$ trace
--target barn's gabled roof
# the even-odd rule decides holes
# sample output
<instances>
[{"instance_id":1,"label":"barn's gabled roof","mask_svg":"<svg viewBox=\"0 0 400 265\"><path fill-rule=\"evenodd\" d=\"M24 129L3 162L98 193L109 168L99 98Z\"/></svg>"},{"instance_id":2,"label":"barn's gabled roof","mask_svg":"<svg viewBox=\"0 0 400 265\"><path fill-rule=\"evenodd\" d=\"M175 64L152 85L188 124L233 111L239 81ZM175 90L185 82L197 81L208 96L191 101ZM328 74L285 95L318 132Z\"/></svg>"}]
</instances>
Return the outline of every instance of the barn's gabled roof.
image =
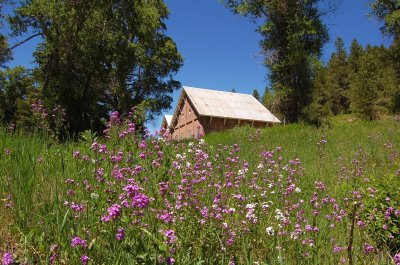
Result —
<instances>
[{"instance_id":1,"label":"barn's gabled roof","mask_svg":"<svg viewBox=\"0 0 400 265\"><path fill-rule=\"evenodd\" d=\"M186 94L196 112L201 116L217 117L242 120L268 122L275 123L280 123L280 120L275 116L261 103L251 95L244 94L199 88L197 88L184 86L177 105L178 107L184 99ZM171 122L174 124L179 112L177 107L174 114Z\"/></svg>"},{"instance_id":2,"label":"barn's gabled roof","mask_svg":"<svg viewBox=\"0 0 400 265\"><path fill-rule=\"evenodd\" d=\"M166 124L167 126L165 127L170 128L171 128L171 123L173 116L174 115L164 115L161 126L161 128L164 128Z\"/></svg>"}]
</instances>

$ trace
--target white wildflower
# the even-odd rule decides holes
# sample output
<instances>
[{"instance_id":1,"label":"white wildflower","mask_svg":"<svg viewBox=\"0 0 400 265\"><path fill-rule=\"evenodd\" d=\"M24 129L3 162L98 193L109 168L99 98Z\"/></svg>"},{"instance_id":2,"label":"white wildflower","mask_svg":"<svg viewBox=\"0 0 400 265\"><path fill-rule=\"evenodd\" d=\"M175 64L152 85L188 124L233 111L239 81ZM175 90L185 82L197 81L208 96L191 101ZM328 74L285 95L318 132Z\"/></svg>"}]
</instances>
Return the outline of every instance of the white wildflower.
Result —
<instances>
[{"instance_id":1,"label":"white wildflower","mask_svg":"<svg viewBox=\"0 0 400 265\"><path fill-rule=\"evenodd\" d=\"M281 220L285 219L285 218L281 210L280 209L276 209L275 212L276 213L275 218L277 220Z\"/></svg>"},{"instance_id":2,"label":"white wildflower","mask_svg":"<svg viewBox=\"0 0 400 265\"><path fill-rule=\"evenodd\" d=\"M274 235L274 231L273 227L267 227L266 230L267 235Z\"/></svg>"},{"instance_id":3,"label":"white wildflower","mask_svg":"<svg viewBox=\"0 0 400 265\"><path fill-rule=\"evenodd\" d=\"M248 210L250 209L254 209L256 207L257 203L253 203L251 204L247 204L245 208Z\"/></svg>"}]
</instances>

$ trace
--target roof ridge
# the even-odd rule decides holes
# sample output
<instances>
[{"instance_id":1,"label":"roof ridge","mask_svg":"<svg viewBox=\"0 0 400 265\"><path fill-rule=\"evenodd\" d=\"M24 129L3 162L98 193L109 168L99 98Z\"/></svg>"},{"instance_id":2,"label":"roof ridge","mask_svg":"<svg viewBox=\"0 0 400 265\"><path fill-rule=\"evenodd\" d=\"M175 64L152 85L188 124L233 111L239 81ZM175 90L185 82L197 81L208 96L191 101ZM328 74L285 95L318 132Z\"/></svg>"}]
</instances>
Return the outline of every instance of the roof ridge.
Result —
<instances>
[{"instance_id":1,"label":"roof ridge","mask_svg":"<svg viewBox=\"0 0 400 265\"><path fill-rule=\"evenodd\" d=\"M195 89L211 91L215 92L226 93L241 95L244 95L253 97L252 95L245 93L236 92L220 90L208 88L203 88L187 86L183 86L184 91L186 89L192 90L190 89Z\"/></svg>"}]
</instances>

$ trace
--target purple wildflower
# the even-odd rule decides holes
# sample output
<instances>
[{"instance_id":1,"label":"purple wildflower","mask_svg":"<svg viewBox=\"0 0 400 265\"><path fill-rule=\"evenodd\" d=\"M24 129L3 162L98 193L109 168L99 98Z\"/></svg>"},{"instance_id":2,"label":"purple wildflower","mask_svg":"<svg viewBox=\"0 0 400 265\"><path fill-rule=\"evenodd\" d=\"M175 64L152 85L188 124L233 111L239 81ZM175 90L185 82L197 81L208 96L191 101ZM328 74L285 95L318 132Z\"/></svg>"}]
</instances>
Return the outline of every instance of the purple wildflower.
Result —
<instances>
[{"instance_id":1,"label":"purple wildflower","mask_svg":"<svg viewBox=\"0 0 400 265\"><path fill-rule=\"evenodd\" d=\"M84 265L88 264L88 263L90 259L87 255L82 255L81 258L81 263Z\"/></svg>"},{"instance_id":2,"label":"purple wildflower","mask_svg":"<svg viewBox=\"0 0 400 265\"><path fill-rule=\"evenodd\" d=\"M85 205L81 204L75 204L73 201L70 205L71 208L76 212L83 212L85 209Z\"/></svg>"},{"instance_id":3,"label":"purple wildflower","mask_svg":"<svg viewBox=\"0 0 400 265\"><path fill-rule=\"evenodd\" d=\"M149 199L146 195L140 193L136 195L132 198L132 206L140 208L146 208L149 204L150 200Z\"/></svg>"},{"instance_id":4,"label":"purple wildflower","mask_svg":"<svg viewBox=\"0 0 400 265\"><path fill-rule=\"evenodd\" d=\"M51 255L49 259L49 263L52 264L53 264L58 257L58 252L57 254L58 246L57 244L53 244L50 248Z\"/></svg>"},{"instance_id":5,"label":"purple wildflower","mask_svg":"<svg viewBox=\"0 0 400 265\"><path fill-rule=\"evenodd\" d=\"M175 259L172 257L167 257L165 260L168 265L170 264L174 264L175 263Z\"/></svg>"},{"instance_id":6,"label":"purple wildflower","mask_svg":"<svg viewBox=\"0 0 400 265\"><path fill-rule=\"evenodd\" d=\"M398 254L395 254L393 258L395 265L400 265L400 253L396 253Z\"/></svg>"},{"instance_id":7,"label":"purple wildflower","mask_svg":"<svg viewBox=\"0 0 400 265\"><path fill-rule=\"evenodd\" d=\"M374 247L366 243L364 243L363 250L365 254L368 254L374 251Z\"/></svg>"},{"instance_id":8,"label":"purple wildflower","mask_svg":"<svg viewBox=\"0 0 400 265\"><path fill-rule=\"evenodd\" d=\"M73 239L72 237L71 243L71 247L74 248L78 246L83 246L81 247L85 248L89 245L87 245L87 241L82 239L78 237L74 237Z\"/></svg>"},{"instance_id":9,"label":"purple wildflower","mask_svg":"<svg viewBox=\"0 0 400 265\"><path fill-rule=\"evenodd\" d=\"M56 259L57 259L58 255L58 253L54 252L56 253L52 253L49 259L49 263L52 264L53 264Z\"/></svg>"},{"instance_id":10,"label":"purple wildflower","mask_svg":"<svg viewBox=\"0 0 400 265\"><path fill-rule=\"evenodd\" d=\"M116 235L116 239L119 241L123 239L124 239L125 235L125 229L123 228L119 228L117 233Z\"/></svg>"},{"instance_id":11,"label":"purple wildflower","mask_svg":"<svg viewBox=\"0 0 400 265\"><path fill-rule=\"evenodd\" d=\"M166 223L168 223L172 221L173 217L174 216L170 213L166 211L161 212L163 213L157 214L157 218L164 221Z\"/></svg>"},{"instance_id":12,"label":"purple wildflower","mask_svg":"<svg viewBox=\"0 0 400 265\"><path fill-rule=\"evenodd\" d=\"M342 251L343 249L344 251L344 248L339 246L335 245L333 249L333 253L337 253Z\"/></svg>"},{"instance_id":13,"label":"purple wildflower","mask_svg":"<svg viewBox=\"0 0 400 265\"><path fill-rule=\"evenodd\" d=\"M14 260L12 256L12 253L6 252L5 254L4 252L3 259L3 265L10 265L14 263Z\"/></svg>"},{"instance_id":14,"label":"purple wildflower","mask_svg":"<svg viewBox=\"0 0 400 265\"><path fill-rule=\"evenodd\" d=\"M360 228L364 228L366 225L364 221L360 220L357 222L357 224Z\"/></svg>"},{"instance_id":15,"label":"purple wildflower","mask_svg":"<svg viewBox=\"0 0 400 265\"><path fill-rule=\"evenodd\" d=\"M135 194L142 190L142 188L141 188L136 185L134 185L130 184L126 186L122 189L127 192L129 196L133 197Z\"/></svg>"},{"instance_id":16,"label":"purple wildflower","mask_svg":"<svg viewBox=\"0 0 400 265\"><path fill-rule=\"evenodd\" d=\"M315 188L320 190L324 190L325 188L325 184L324 183L320 181L316 181L315 184Z\"/></svg>"},{"instance_id":17,"label":"purple wildflower","mask_svg":"<svg viewBox=\"0 0 400 265\"><path fill-rule=\"evenodd\" d=\"M170 244L174 244L177 238L175 234L174 230L160 230L160 232L164 237L165 238L167 243Z\"/></svg>"},{"instance_id":18,"label":"purple wildflower","mask_svg":"<svg viewBox=\"0 0 400 265\"><path fill-rule=\"evenodd\" d=\"M146 149L147 147L147 145L145 141L142 141L139 146L141 149Z\"/></svg>"}]
</instances>

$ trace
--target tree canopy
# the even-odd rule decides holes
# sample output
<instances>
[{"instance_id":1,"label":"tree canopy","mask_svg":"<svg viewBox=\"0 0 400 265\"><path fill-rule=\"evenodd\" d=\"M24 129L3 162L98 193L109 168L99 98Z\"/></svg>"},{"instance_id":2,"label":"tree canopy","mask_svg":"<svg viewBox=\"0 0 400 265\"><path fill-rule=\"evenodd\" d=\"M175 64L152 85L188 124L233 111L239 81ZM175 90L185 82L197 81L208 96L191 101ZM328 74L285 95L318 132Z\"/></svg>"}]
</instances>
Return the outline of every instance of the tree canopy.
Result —
<instances>
[{"instance_id":1,"label":"tree canopy","mask_svg":"<svg viewBox=\"0 0 400 265\"><path fill-rule=\"evenodd\" d=\"M162 0L152 1L116 0L99 2L93 1L28 0L21 3L15 10L15 15L9 19L14 36L28 36L27 39L39 36L44 40L36 48L34 55L38 68L33 72L40 86L45 105L51 108L58 105L65 109L70 132L75 133L88 129L99 130L102 125L102 118L106 118L111 110L117 110L123 114L129 112L132 107L142 105L146 110L146 118L151 118L170 106L172 100L171 93L180 87L180 83L172 77L182 67L183 60L173 40L165 34L166 27L164 20L168 18L169 10Z\"/></svg>"},{"instance_id":2,"label":"tree canopy","mask_svg":"<svg viewBox=\"0 0 400 265\"><path fill-rule=\"evenodd\" d=\"M329 61L324 66L321 62L315 71L311 105L306 108L307 120L318 125L324 124L330 115L335 115L347 113L353 113L358 115L363 118L370 120L379 118L385 115L399 112L400 108L400 93L399 78L396 72L397 67L392 57L394 45L389 47L369 45L365 48L358 43L356 39L352 41L348 56L343 41L340 38L336 43L336 50L332 55Z\"/></svg>"},{"instance_id":3,"label":"tree canopy","mask_svg":"<svg viewBox=\"0 0 400 265\"><path fill-rule=\"evenodd\" d=\"M254 20L262 20L262 25L257 29L263 38L260 44L265 56L265 64L268 68L269 72L268 76L272 85L272 89L276 92L276 96L279 100L280 111L289 122L297 122L304 107L309 103L311 93L313 65L313 61L320 56L323 45L327 42L328 38L327 30L321 19L322 14L318 8L319 0L273 0L269 1L259 0L224 0L226 6L233 10L235 13L250 17Z\"/></svg>"},{"instance_id":4,"label":"tree canopy","mask_svg":"<svg viewBox=\"0 0 400 265\"><path fill-rule=\"evenodd\" d=\"M7 36L1 33L0 34L0 67L4 66L4 63L11 59L11 52L8 46ZM5 16L4 18L3 8L5 4L8 1L4 0L0 0L0 28L1 30L4 26L4 22Z\"/></svg>"},{"instance_id":5,"label":"tree canopy","mask_svg":"<svg viewBox=\"0 0 400 265\"><path fill-rule=\"evenodd\" d=\"M396 0L375 0L370 3L372 10L371 14L377 17L381 21L383 22L383 26L381 28L382 33L386 35L394 37L395 42L400 45L400 1Z\"/></svg>"}]
</instances>

